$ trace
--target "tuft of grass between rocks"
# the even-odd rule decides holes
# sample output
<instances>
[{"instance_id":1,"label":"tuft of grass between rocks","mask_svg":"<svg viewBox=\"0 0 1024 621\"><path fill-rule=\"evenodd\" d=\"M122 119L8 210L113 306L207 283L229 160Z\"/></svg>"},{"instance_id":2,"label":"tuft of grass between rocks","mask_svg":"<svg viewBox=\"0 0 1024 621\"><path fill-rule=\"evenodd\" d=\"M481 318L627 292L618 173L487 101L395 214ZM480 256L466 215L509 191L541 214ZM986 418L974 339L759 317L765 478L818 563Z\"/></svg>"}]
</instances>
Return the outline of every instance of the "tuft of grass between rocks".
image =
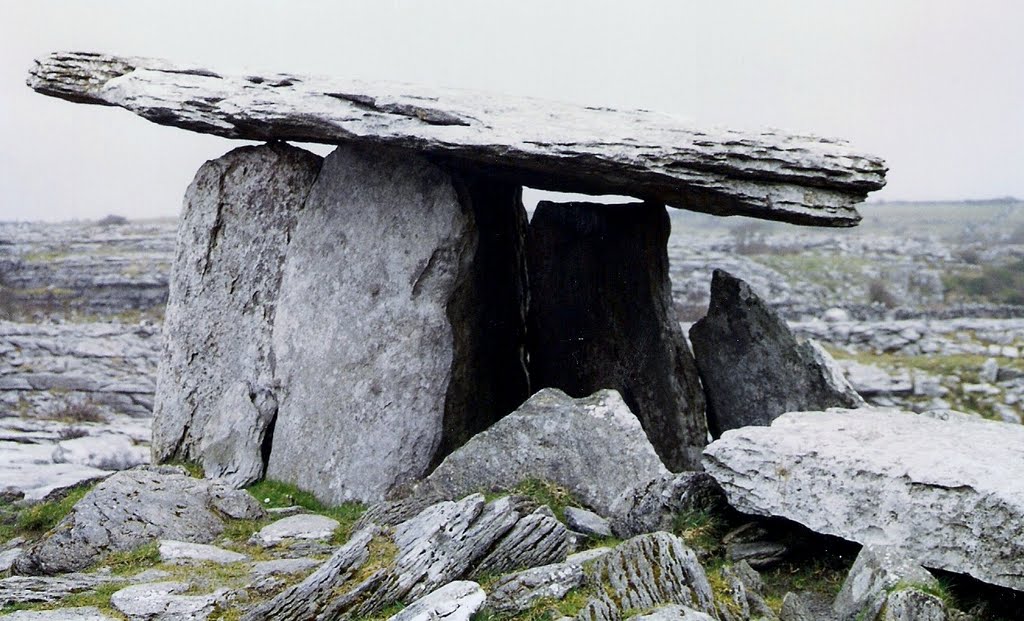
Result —
<instances>
[{"instance_id":1,"label":"tuft of grass between rocks","mask_svg":"<svg viewBox=\"0 0 1024 621\"><path fill-rule=\"evenodd\" d=\"M364 504L353 502L344 503L337 506L328 506L319 501L314 495L291 484L273 480L263 480L245 489L266 508L281 508L293 506L300 506L310 512L326 516L338 521L340 525L331 540L331 544L343 544L351 535L355 524L367 508Z\"/></svg>"},{"instance_id":2,"label":"tuft of grass between rocks","mask_svg":"<svg viewBox=\"0 0 1024 621\"><path fill-rule=\"evenodd\" d=\"M90 483L71 488L58 498L27 505L19 503L0 503L0 544L19 536L29 539L37 538L54 527L69 514L74 505L83 498L95 484Z\"/></svg>"}]
</instances>

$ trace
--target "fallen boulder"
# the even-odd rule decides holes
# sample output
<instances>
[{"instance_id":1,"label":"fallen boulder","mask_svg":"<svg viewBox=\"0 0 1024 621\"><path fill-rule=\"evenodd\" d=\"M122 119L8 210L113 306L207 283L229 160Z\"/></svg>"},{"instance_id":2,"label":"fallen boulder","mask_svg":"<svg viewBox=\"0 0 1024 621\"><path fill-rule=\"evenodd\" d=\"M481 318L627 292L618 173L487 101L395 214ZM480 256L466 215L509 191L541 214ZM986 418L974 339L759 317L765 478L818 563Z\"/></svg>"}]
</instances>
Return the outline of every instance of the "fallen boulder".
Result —
<instances>
[{"instance_id":1,"label":"fallen boulder","mask_svg":"<svg viewBox=\"0 0 1024 621\"><path fill-rule=\"evenodd\" d=\"M109 552L130 550L159 539L172 539L185 542L208 543L224 531L224 518L257 519L266 514L253 497L216 480L194 479L176 467L141 467L113 475L88 492L62 521L42 539L28 548L14 563L15 571L22 574L55 574L85 569Z\"/></svg>"},{"instance_id":2,"label":"fallen boulder","mask_svg":"<svg viewBox=\"0 0 1024 621\"><path fill-rule=\"evenodd\" d=\"M541 203L537 207L530 223L527 247L530 289L530 308L527 330L531 387L535 389L550 387L559 389L574 397L584 397L602 389L616 389L639 421L664 464L672 471L699 469L700 453L707 440L704 397L694 360L673 308L667 246L671 226L664 205L654 204Z\"/></svg>"},{"instance_id":3,"label":"fallen boulder","mask_svg":"<svg viewBox=\"0 0 1024 621\"><path fill-rule=\"evenodd\" d=\"M510 489L522 481L533 479L550 481L564 487L578 500L601 515L610 515L617 497L637 482L668 474L637 419L615 391L603 390L584 398L574 400L558 389L542 389L518 409L472 439L445 459L415 490L417 494L439 494L448 498L458 498L478 490Z\"/></svg>"},{"instance_id":4,"label":"fallen boulder","mask_svg":"<svg viewBox=\"0 0 1024 621\"><path fill-rule=\"evenodd\" d=\"M1024 591L1024 542L1017 535L1015 526L1024 520L1024 476L1020 476L1020 455L1024 454L1024 427L960 416L942 420L901 411L866 409L788 413L776 419L770 427L749 427L728 432L705 449L705 470L721 484L732 506L744 513L785 517L818 532L869 545L889 546L927 567L968 574L984 582Z\"/></svg>"},{"instance_id":5,"label":"fallen boulder","mask_svg":"<svg viewBox=\"0 0 1024 621\"><path fill-rule=\"evenodd\" d=\"M674 118L650 112L579 106L450 89L435 89L388 83L289 75L229 75L194 66L172 64L164 60L62 51L37 60L27 83L38 92L75 102L121 106L154 122L230 138L257 140L292 140L333 144L360 141L426 152L435 160L451 160L467 166L490 167L518 183L544 189L595 194L624 194L677 207L721 215L741 215L806 224L853 226L861 220L853 206L884 185L885 164L880 158L851 151L842 141L787 134L778 131L744 132L690 127Z\"/></svg>"},{"instance_id":6,"label":"fallen boulder","mask_svg":"<svg viewBox=\"0 0 1024 621\"><path fill-rule=\"evenodd\" d=\"M799 343L782 318L765 304L745 282L717 268L712 276L710 304L707 315L690 328L689 334L707 401L708 426L716 438L727 430L753 425L767 425L783 412L821 410L831 407L859 407L865 403L849 385L825 351L808 343Z\"/></svg>"}]
</instances>

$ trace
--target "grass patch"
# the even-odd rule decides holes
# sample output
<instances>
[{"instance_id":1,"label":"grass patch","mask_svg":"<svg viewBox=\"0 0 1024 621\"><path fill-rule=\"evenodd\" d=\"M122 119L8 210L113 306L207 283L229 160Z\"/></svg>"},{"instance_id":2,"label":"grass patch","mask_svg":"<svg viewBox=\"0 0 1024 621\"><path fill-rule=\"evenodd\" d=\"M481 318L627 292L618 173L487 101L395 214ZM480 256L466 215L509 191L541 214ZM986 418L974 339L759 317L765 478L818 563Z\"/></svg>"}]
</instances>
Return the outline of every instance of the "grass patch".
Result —
<instances>
[{"instance_id":1,"label":"grass patch","mask_svg":"<svg viewBox=\"0 0 1024 621\"><path fill-rule=\"evenodd\" d=\"M189 476L200 479L204 478L205 474L202 466L194 462L186 461L176 460L165 463L166 465L184 468Z\"/></svg>"},{"instance_id":2,"label":"grass patch","mask_svg":"<svg viewBox=\"0 0 1024 621\"><path fill-rule=\"evenodd\" d=\"M932 584L920 583L914 583L902 581L898 583L888 590L889 593L912 589L931 595L941 600L946 607L952 609L959 609L959 604L947 585L940 579L936 579L936 583Z\"/></svg>"},{"instance_id":3,"label":"grass patch","mask_svg":"<svg viewBox=\"0 0 1024 621\"><path fill-rule=\"evenodd\" d=\"M16 528L22 534L33 536L39 535L52 529L65 517L69 514L74 505L85 496L92 487L91 484L73 488L59 499L37 503L29 506L21 511L16 518Z\"/></svg>"},{"instance_id":4,"label":"grass patch","mask_svg":"<svg viewBox=\"0 0 1024 621\"><path fill-rule=\"evenodd\" d=\"M486 609L477 613L472 617L472 621L551 621L563 617L575 617L587 604L596 595L596 591L588 587L582 587L571 590L561 601L553 598L542 598L527 610L517 613L499 613Z\"/></svg>"},{"instance_id":5,"label":"grass patch","mask_svg":"<svg viewBox=\"0 0 1024 621\"><path fill-rule=\"evenodd\" d=\"M115 575L129 575L154 566L160 562L159 544L156 540L132 550L113 552L109 553L97 564L96 568L108 566Z\"/></svg>"},{"instance_id":6,"label":"grass patch","mask_svg":"<svg viewBox=\"0 0 1024 621\"><path fill-rule=\"evenodd\" d=\"M948 275L943 279L946 290L947 301L955 301L984 302L1001 304L1024 305L1024 259L1018 259L1013 262L996 265L984 265L975 270Z\"/></svg>"},{"instance_id":7,"label":"grass patch","mask_svg":"<svg viewBox=\"0 0 1024 621\"><path fill-rule=\"evenodd\" d=\"M492 491L484 492L485 498L489 501L512 494L525 496L542 505L548 505L559 521L565 522L564 514L566 506L581 506L567 489L554 483L537 479L527 479L517 484L509 490L496 492Z\"/></svg>"},{"instance_id":8,"label":"grass patch","mask_svg":"<svg viewBox=\"0 0 1024 621\"><path fill-rule=\"evenodd\" d=\"M676 514L673 519L672 532L684 540L688 546L712 553L722 552L722 539L728 530L729 526L723 517L710 510L696 509Z\"/></svg>"}]
</instances>

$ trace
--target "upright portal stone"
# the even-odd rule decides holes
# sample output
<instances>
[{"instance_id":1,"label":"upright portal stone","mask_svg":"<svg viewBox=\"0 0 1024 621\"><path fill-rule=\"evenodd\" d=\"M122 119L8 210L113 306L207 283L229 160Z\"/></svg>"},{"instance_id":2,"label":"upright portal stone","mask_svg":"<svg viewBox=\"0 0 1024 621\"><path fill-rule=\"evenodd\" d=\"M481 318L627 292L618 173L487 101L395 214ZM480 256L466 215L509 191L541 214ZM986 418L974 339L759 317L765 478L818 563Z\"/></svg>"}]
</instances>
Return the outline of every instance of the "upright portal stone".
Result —
<instances>
[{"instance_id":1,"label":"upright portal stone","mask_svg":"<svg viewBox=\"0 0 1024 621\"><path fill-rule=\"evenodd\" d=\"M529 234L530 312L527 326L532 388L556 387L575 397L583 397L603 388L616 388L637 417L665 465L675 471L699 468L701 450L707 441L703 398L694 361L672 309L667 250L670 222L664 206L653 204L608 205L584 203L558 204L541 201L533 217Z\"/></svg>"},{"instance_id":2,"label":"upright portal stone","mask_svg":"<svg viewBox=\"0 0 1024 621\"><path fill-rule=\"evenodd\" d=\"M267 476L301 485L328 502L381 499L392 488L426 474L442 444L457 445L466 425L486 425L515 408L528 395L521 340L523 305L520 234L523 217L518 187L458 176L411 153L372 147L341 146L327 158L292 237L280 292L273 339L281 391ZM480 269L489 272L506 261L505 272L517 275L500 292L484 290ZM488 333L492 350L480 346Z\"/></svg>"},{"instance_id":3,"label":"upright portal stone","mask_svg":"<svg viewBox=\"0 0 1024 621\"><path fill-rule=\"evenodd\" d=\"M251 407L222 407L226 391L246 383L256 395L273 389L273 361L271 338L278 289L289 239L297 217L321 167L322 158L303 150L279 143L238 148L200 168L185 197L163 331L164 345L157 383L152 448L157 461L202 458L200 446L208 426L222 428L266 426L273 414L263 411L266 399ZM248 454L234 456L246 464L232 464L228 455L221 465L229 471L263 472L259 446L252 446ZM243 415L247 420L220 420Z\"/></svg>"},{"instance_id":4,"label":"upright portal stone","mask_svg":"<svg viewBox=\"0 0 1024 621\"><path fill-rule=\"evenodd\" d=\"M763 302L746 283L723 270L715 270L712 277L710 306L707 315L692 326L689 333L708 403L708 424L716 438L725 431L751 425L766 426L783 413L795 411L824 410L833 407L860 407L865 403L837 370L827 353L810 342L799 343L783 319Z\"/></svg>"}]
</instances>

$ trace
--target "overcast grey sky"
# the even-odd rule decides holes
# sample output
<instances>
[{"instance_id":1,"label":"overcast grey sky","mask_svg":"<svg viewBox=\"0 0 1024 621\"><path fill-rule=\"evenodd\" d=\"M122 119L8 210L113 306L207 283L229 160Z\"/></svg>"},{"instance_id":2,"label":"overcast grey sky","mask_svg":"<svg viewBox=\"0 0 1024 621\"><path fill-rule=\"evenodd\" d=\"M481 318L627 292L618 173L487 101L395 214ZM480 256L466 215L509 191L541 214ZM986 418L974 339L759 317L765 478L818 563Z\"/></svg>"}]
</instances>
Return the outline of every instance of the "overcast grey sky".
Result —
<instances>
[{"instance_id":1,"label":"overcast grey sky","mask_svg":"<svg viewBox=\"0 0 1024 621\"><path fill-rule=\"evenodd\" d=\"M481 89L598 105L647 108L678 115L698 123L745 127L771 126L846 138L858 149L883 155L890 163L889 186L872 197L891 199L952 199L1024 194L1024 3L1017 0L701 1L411 0L348 2L270 1L0 0L0 220L94 218L111 212L137 217L177 214L185 188L203 161L220 155L239 143L151 124L123 110L70 104L32 93L23 83L32 59L53 50L79 50L180 59L219 69L328 74Z\"/></svg>"}]
</instances>

